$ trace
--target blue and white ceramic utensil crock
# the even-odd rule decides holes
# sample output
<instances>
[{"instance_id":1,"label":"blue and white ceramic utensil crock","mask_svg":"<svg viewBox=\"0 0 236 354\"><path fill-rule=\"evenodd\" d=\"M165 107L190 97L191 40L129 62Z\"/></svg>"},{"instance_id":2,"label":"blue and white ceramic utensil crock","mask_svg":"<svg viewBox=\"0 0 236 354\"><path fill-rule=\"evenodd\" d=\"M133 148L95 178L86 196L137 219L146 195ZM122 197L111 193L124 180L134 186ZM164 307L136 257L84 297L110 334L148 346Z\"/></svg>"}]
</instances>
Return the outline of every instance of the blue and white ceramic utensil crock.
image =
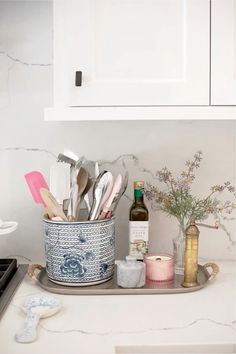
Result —
<instances>
[{"instance_id":1,"label":"blue and white ceramic utensil crock","mask_svg":"<svg viewBox=\"0 0 236 354\"><path fill-rule=\"evenodd\" d=\"M46 268L47 274L50 280L57 283L70 286L83 286L99 284L108 280L113 276L115 257L115 233L114 218L111 219L75 222L61 222L44 219L45 252L46 258Z\"/></svg>"}]
</instances>

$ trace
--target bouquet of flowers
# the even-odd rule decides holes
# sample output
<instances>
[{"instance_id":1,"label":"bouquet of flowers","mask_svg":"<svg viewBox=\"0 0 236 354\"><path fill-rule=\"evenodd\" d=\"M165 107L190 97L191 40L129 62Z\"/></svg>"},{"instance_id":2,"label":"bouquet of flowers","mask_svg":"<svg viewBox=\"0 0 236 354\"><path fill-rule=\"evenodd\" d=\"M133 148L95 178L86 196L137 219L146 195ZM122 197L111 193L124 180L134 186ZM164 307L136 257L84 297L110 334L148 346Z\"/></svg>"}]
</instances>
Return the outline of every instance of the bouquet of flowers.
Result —
<instances>
[{"instance_id":1,"label":"bouquet of flowers","mask_svg":"<svg viewBox=\"0 0 236 354\"><path fill-rule=\"evenodd\" d=\"M147 182L147 186L144 190L144 194L148 200L152 201L153 206L166 213L167 215L176 217L183 229L189 221L191 219L198 221L205 219L210 215L214 215L216 217L224 213L231 214L236 205L233 201L227 200L223 202L217 198L218 195L225 191L232 193L235 198L236 196L236 191L229 181L226 182L221 185L215 185L211 187L209 193L203 198L199 198L191 194L191 186L195 178L195 171L200 167L200 163L202 159L202 152L198 151L194 156L192 160L186 160L186 169L181 173L179 177L174 177L171 171L165 167L156 173L159 181L165 184L166 189L162 190Z\"/></svg>"}]
</instances>

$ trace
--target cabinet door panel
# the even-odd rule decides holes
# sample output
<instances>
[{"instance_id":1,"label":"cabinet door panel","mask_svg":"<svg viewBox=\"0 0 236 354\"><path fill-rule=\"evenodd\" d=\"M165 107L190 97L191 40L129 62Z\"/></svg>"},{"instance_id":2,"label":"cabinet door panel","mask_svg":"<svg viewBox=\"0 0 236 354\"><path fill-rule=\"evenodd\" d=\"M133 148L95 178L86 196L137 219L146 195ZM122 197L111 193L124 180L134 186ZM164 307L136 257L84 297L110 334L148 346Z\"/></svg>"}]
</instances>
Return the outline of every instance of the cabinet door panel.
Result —
<instances>
[{"instance_id":1,"label":"cabinet door panel","mask_svg":"<svg viewBox=\"0 0 236 354\"><path fill-rule=\"evenodd\" d=\"M65 82L67 94L67 104L73 106L121 106L154 105L209 105L209 0L70 0L65 2L63 11L65 31ZM75 71L82 71L82 86L75 87Z\"/></svg>"},{"instance_id":2,"label":"cabinet door panel","mask_svg":"<svg viewBox=\"0 0 236 354\"><path fill-rule=\"evenodd\" d=\"M212 0L212 53L211 84L212 88L211 103L214 105L236 105L236 0Z\"/></svg>"}]
</instances>

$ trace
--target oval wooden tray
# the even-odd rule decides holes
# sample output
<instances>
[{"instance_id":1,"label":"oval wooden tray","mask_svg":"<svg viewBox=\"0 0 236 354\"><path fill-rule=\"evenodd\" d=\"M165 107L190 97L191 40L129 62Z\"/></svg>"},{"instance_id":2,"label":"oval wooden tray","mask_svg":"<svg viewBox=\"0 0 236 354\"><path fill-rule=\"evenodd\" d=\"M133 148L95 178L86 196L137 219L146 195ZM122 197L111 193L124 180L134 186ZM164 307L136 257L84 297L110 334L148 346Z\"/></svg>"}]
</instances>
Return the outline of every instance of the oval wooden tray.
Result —
<instances>
[{"instance_id":1,"label":"oval wooden tray","mask_svg":"<svg viewBox=\"0 0 236 354\"><path fill-rule=\"evenodd\" d=\"M184 293L196 291L201 289L207 284L208 280L214 278L219 271L219 267L214 263L208 263L204 265L198 265L198 279L199 285L194 287L189 288L185 288L181 286L183 279L183 275L175 275L174 281L165 283L161 283L150 281L142 288L122 288L117 286L116 277L116 270L112 279L111 279L106 282L97 285L81 286L70 286L60 285L53 282L47 277L46 269L41 266L35 265L30 265L28 273L32 278L34 275L35 269L40 268L39 272L36 276L38 283L43 289L53 293L73 295L122 295L151 294L163 294ZM211 273L206 269L211 268Z\"/></svg>"}]
</instances>

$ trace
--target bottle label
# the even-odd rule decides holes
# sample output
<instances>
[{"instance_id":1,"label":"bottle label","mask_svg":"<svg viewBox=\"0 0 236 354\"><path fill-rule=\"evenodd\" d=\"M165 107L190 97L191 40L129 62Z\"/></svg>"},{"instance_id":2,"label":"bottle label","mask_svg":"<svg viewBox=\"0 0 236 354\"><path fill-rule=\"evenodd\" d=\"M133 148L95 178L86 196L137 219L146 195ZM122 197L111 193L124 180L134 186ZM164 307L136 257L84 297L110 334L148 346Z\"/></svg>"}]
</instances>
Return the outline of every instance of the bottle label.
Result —
<instances>
[{"instance_id":1,"label":"bottle label","mask_svg":"<svg viewBox=\"0 0 236 354\"><path fill-rule=\"evenodd\" d=\"M143 259L143 254L147 253L148 251L148 242L149 222L147 221L130 221L129 224L129 254L136 257L138 259Z\"/></svg>"}]
</instances>

